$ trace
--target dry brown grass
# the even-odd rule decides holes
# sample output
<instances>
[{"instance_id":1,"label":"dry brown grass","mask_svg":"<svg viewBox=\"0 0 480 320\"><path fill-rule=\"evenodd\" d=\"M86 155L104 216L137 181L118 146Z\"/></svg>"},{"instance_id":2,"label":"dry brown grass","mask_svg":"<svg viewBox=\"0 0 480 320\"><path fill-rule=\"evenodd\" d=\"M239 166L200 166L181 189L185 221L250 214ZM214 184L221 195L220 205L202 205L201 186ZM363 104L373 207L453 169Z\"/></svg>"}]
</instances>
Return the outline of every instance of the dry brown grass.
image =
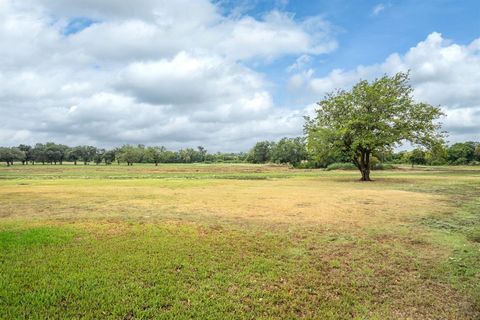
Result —
<instances>
[{"instance_id":1,"label":"dry brown grass","mask_svg":"<svg viewBox=\"0 0 480 320\"><path fill-rule=\"evenodd\" d=\"M101 181L79 180L69 183L53 181L37 182L31 185L14 185L0 189L0 215L5 218L69 219L114 218L172 219L200 221L205 220L233 221L249 223L329 226L329 228L346 230L367 227L372 225L397 224L414 216L429 214L434 210L444 210L439 196L430 194L388 189L373 188L357 183L347 183L324 179L229 180L210 180L167 180Z\"/></svg>"}]
</instances>

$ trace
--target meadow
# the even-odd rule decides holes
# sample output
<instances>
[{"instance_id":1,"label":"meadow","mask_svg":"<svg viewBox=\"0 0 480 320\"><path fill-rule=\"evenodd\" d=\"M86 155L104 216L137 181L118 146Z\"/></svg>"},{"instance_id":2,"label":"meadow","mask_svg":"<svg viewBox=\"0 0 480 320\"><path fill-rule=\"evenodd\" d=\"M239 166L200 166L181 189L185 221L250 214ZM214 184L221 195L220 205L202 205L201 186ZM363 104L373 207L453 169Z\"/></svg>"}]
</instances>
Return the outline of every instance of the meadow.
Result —
<instances>
[{"instance_id":1,"label":"meadow","mask_svg":"<svg viewBox=\"0 0 480 320\"><path fill-rule=\"evenodd\" d=\"M358 171L303 170L271 165L223 164L105 166L43 165L15 165L10 167L0 166L0 318L64 319L69 318L102 319L298 319L478 319L480 315L480 167L409 167L373 172L374 182L359 182Z\"/></svg>"}]
</instances>

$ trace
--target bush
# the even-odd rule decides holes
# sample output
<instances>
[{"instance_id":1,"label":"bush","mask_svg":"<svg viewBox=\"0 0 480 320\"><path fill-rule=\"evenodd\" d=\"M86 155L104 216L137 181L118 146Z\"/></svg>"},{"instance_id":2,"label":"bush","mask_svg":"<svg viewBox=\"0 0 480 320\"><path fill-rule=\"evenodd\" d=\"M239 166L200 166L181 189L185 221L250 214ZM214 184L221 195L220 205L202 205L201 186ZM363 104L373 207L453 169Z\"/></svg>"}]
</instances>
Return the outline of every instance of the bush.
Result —
<instances>
[{"instance_id":1,"label":"bush","mask_svg":"<svg viewBox=\"0 0 480 320\"><path fill-rule=\"evenodd\" d=\"M326 169L327 171L334 170L355 170L358 168L352 163L333 163L329 165L328 165Z\"/></svg>"},{"instance_id":2,"label":"bush","mask_svg":"<svg viewBox=\"0 0 480 320\"><path fill-rule=\"evenodd\" d=\"M468 163L468 160L466 158L462 157L457 159L451 164L456 165L464 165Z\"/></svg>"},{"instance_id":3,"label":"bush","mask_svg":"<svg viewBox=\"0 0 480 320\"><path fill-rule=\"evenodd\" d=\"M397 167L392 164L385 164L379 163L374 166L373 166L372 170L386 170L397 169L395 168Z\"/></svg>"},{"instance_id":4,"label":"bush","mask_svg":"<svg viewBox=\"0 0 480 320\"><path fill-rule=\"evenodd\" d=\"M370 169L376 169L374 168L380 164L380 163L379 159L377 157L373 156L371 156L370 159Z\"/></svg>"},{"instance_id":5,"label":"bush","mask_svg":"<svg viewBox=\"0 0 480 320\"><path fill-rule=\"evenodd\" d=\"M446 160L442 159L438 159L436 160L432 160L430 163L430 165L435 166L443 166L448 164Z\"/></svg>"},{"instance_id":6,"label":"bush","mask_svg":"<svg viewBox=\"0 0 480 320\"><path fill-rule=\"evenodd\" d=\"M303 161L301 162L295 166L295 168L302 169L313 169L321 167L315 162L313 161Z\"/></svg>"}]
</instances>

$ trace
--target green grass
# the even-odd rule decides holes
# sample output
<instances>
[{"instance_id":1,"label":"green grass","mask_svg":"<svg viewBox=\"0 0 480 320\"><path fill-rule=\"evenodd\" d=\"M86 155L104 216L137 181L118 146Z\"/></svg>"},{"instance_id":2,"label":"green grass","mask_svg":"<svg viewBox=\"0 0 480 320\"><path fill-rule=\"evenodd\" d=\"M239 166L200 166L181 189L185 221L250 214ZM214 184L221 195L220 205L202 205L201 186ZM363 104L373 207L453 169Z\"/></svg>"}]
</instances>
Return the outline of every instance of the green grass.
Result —
<instances>
[{"instance_id":1,"label":"green grass","mask_svg":"<svg viewBox=\"0 0 480 320\"><path fill-rule=\"evenodd\" d=\"M58 166L26 166L0 167L0 318L167 319L271 319L275 318L362 319L436 318L441 319L478 319L480 315L480 169L473 167L404 168L373 173L374 183L359 183L357 172L288 169L284 166L234 165L212 165Z\"/></svg>"}]
</instances>

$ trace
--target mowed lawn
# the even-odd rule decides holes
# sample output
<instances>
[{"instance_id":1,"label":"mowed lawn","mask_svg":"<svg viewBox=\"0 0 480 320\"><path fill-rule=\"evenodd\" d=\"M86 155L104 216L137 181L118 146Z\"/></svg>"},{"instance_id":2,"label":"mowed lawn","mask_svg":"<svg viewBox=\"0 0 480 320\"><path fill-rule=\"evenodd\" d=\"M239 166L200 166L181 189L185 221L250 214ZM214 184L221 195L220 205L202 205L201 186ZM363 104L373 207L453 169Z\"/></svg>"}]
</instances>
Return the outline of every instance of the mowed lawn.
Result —
<instances>
[{"instance_id":1,"label":"mowed lawn","mask_svg":"<svg viewBox=\"0 0 480 320\"><path fill-rule=\"evenodd\" d=\"M0 318L173 319L313 319L480 319L480 167L403 168L398 170L373 172L374 183L358 182L359 174L353 171L296 170L283 166L241 165L233 164L205 165L169 165L99 166L47 165L0 167Z\"/></svg>"}]
</instances>

